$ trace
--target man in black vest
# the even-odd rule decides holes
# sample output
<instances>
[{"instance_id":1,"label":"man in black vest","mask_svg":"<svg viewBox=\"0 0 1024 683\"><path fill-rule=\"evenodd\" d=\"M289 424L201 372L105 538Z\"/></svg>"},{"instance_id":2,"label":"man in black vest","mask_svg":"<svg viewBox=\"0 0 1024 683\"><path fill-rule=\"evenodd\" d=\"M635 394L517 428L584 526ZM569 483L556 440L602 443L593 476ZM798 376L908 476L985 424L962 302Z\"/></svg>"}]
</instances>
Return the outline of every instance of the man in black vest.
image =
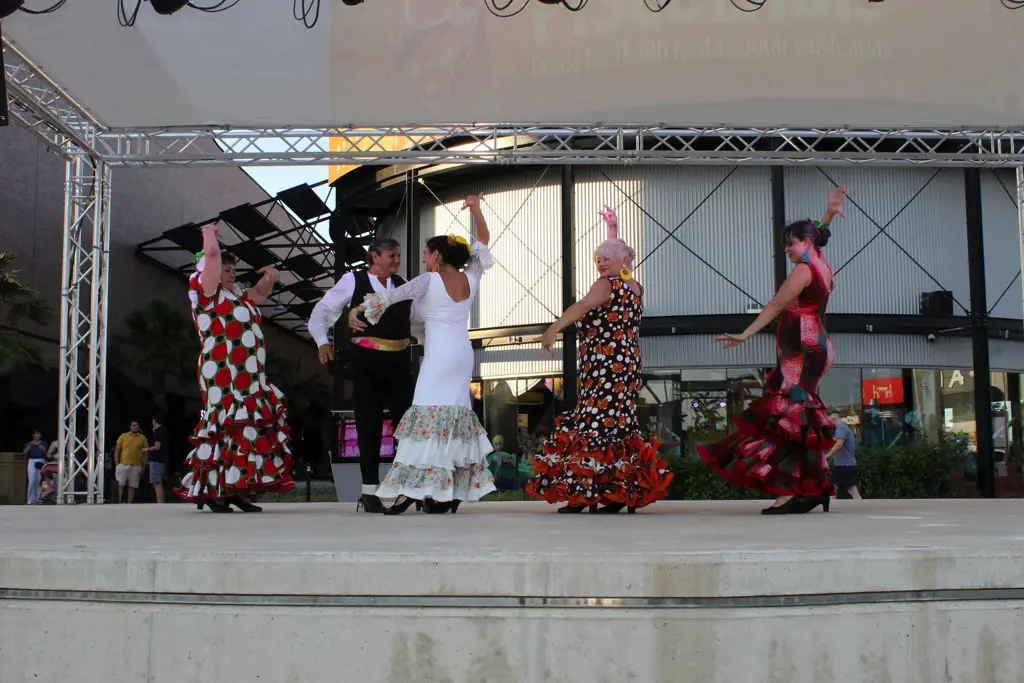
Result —
<instances>
[{"instance_id":1,"label":"man in black vest","mask_svg":"<svg viewBox=\"0 0 1024 683\"><path fill-rule=\"evenodd\" d=\"M384 406L389 409L392 423L396 427L411 403L414 389L410 352L410 323L411 301L404 301L389 307L377 325L369 325L361 314L348 316L354 332L350 351L362 486L359 507L367 512L382 513L386 508L376 494L379 483L380 456ZM307 328L319 348L319 359L322 364L334 360L334 349L328 338L328 332L337 322L345 308L351 306L353 314L366 296L376 291L383 292L401 286L406 281L396 274L401 264L401 247L397 241L390 239L374 239L369 246L370 265L368 270L345 273L313 309Z\"/></svg>"}]
</instances>

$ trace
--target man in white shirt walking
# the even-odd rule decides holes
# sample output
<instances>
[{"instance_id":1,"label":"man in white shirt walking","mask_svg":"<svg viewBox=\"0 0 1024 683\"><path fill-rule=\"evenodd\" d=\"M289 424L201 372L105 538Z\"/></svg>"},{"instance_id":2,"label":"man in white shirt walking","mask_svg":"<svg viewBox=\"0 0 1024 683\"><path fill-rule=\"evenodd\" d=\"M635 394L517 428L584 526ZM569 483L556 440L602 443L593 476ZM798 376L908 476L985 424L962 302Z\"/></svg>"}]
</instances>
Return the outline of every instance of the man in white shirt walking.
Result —
<instances>
[{"instance_id":1,"label":"man in white shirt walking","mask_svg":"<svg viewBox=\"0 0 1024 683\"><path fill-rule=\"evenodd\" d=\"M356 309L368 294L395 289L406 282L396 274L401 264L401 247L397 241L390 239L374 239L369 246L370 267L366 270L345 273L313 309L308 325L308 330L318 346L319 360L323 364L335 359L334 348L328 337L328 332L337 322L346 307L351 307L347 322L354 331L351 348L346 350L350 355L355 404L354 409L358 440L362 487L359 505L366 512L383 513L386 508L377 496L384 407L389 409L391 419L395 427L411 404L414 386L410 353L411 336L410 325L411 301L402 302L388 308L377 325L370 325Z\"/></svg>"}]
</instances>

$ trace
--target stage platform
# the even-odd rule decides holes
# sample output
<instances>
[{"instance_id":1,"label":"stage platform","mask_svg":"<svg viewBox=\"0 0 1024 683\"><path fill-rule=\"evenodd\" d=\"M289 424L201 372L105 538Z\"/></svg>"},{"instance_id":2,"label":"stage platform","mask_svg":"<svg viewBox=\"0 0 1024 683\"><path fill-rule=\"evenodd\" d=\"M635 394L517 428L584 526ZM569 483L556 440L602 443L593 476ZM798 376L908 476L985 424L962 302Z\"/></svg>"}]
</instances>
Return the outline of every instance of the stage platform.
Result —
<instances>
[{"instance_id":1,"label":"stage platform","mask_svg":"<svg viewBox=\"0 0 1024 683\"><path fill-rule=\"evenodd\" d=\"M761 517L759 502L664 502L633 516L559 515L542 503L486 503L462 506L458 515L387 517L356 513L353 504L271 504L263 514L216 515L184 505L2 507L0 516L0 682L235 682L430 683L624 683L884 682L1001 683L1023 680L1024 661L1024 509L1020 501L944 501L836 501L831 512L789 517Z\"/></svg>"}]
</instances>

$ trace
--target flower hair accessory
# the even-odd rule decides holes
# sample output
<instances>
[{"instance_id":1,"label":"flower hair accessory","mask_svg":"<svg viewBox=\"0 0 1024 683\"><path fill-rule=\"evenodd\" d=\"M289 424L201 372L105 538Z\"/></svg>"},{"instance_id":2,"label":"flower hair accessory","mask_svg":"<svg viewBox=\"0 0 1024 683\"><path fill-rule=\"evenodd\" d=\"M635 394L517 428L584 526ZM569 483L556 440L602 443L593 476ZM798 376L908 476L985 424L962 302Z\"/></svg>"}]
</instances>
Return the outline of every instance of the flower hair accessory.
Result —
<instances>
[{"instance_id":1,"label":"flower hair accessory","mask_svg":"<svg viewBox=\"0 0 1024 683\"><path fill-rule=\"evenodd\" d=\"M459 235L449 234L447 239L449 246L453 246L458 243L465 245L468 249L469 244L467 240Z\"/></svg>"}]
</instances>

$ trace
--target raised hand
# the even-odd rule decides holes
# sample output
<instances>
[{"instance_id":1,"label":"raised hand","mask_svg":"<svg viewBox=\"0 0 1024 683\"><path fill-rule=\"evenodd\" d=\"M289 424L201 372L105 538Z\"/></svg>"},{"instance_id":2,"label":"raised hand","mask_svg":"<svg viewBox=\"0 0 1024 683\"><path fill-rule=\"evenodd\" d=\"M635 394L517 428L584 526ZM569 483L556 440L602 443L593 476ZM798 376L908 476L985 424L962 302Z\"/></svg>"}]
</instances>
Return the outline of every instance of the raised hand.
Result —
<instances>
[{"instance_id":1,"label":"raised hand","mask_svg":"<svg viewBox=\"0 0 1024 683\"><path fill-rule=\"evenodd\" d=\"M617 215L614 209L608 205L606 203L598 213L604 220L605 224L611 229L618 227Z\"/></svg>"},{"instance_id":2,"label":"raised hand","mask_svg":"<svg viewBox=\"0 0 1024 683\"><path fill-rule=\"evenodd\" d=\"M201 231L205 234L212 230L215 237L218 238L222 235L216 222L206 224L201 227Z\"/></svg>"},{"instance_id":3,"label":"raised hand","mask_svg":"<svg viewBox=\"0 0 1024 683\"><path fill-rule=\"evenodd\" d=\"M482 201L483 193L479 193L478 195L470 195L466 197L464 205L462 206L460 210L464 210L468 209L472 211L479 209L480 202Z\"/></svg>"},{"instance_id":4,"label":"raised hand","mask_svg":"<svg viewBox=\"0 0 1024 683\"><path fill-rule=\"evenodd\" d=\"M279 281L279 272L276 268L269 266L255 270L259 274L272 285Z\"/></svg>"},{"instance_id":5,"label":"raised hand","mask_svg":"<svg viewBox=\"0 0 1024 683\"><path fill-rule=\"evenodd\" d=\"M843 204L848 192L847 188L840 186L834 190L830 190L828 194L827 205L827 213L833 215L838 215L844 218L846 217L843 208Z\"/></svg>"},{"instance_id":6,"label":"raised hand","mask_svg":"<svg viewBox=\"0 0 1024 683\"><path fill-rule=\"evenodd\" d=\"M715 337L715 341L721 343L724 349L732 348L743 344L748 338L742 334L723 334Z\"/></svg>"}]
</instances>

